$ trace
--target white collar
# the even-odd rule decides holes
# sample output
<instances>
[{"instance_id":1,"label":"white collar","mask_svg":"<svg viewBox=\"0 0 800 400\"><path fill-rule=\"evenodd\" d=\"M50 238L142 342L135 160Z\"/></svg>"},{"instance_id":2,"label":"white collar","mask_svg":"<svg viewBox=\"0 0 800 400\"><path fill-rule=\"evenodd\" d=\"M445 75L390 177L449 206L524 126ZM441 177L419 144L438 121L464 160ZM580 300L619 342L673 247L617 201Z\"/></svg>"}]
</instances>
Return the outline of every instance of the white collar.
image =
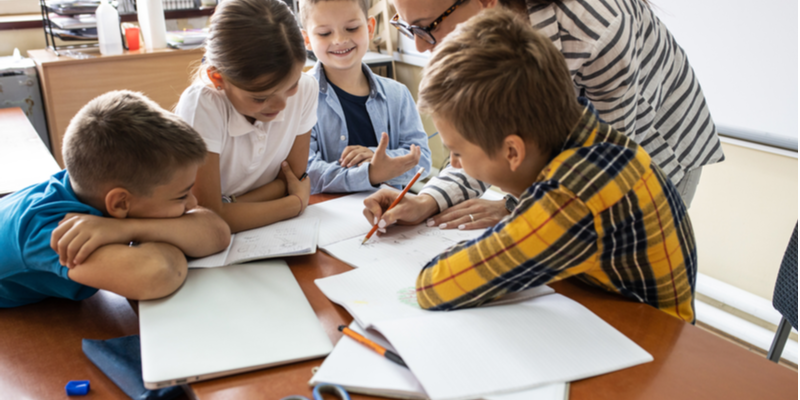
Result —
<instances>
[{"instance_id":1,"label":"white collar","mask_svg":"<svg viewBox=\"0 0 800 400\"><path fill-rule=\"evenodd\" d=\"M228 104L230 115L228 122L228 132L230 136L235 137L245 135L257 130L266 131L266 127L272 122L280 122L284 121L286 109L282 110L273 120L265 123L257 120L253 123L250 123L245 116L237 111L224 93L222 94Z\"/></svg>"}]
</instances>

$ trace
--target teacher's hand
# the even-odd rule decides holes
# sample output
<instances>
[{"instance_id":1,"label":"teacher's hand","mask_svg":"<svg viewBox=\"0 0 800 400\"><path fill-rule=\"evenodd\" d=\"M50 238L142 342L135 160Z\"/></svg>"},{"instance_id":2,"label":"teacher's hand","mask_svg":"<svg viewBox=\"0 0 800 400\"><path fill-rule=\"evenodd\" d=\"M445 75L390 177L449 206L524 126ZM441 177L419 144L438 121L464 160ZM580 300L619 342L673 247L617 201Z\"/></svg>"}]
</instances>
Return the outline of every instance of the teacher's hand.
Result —
<instances>
[{"instance_id":1,"label":"teacher's hand","mask_svg":"<svg viewBox=\"0 0 800 400\"><path fill-rule=\"evenodd\" d=\"M503 218L509 214L505 206L505 200L495 201L480 199L470 199L447 209L443 212L428 220L428 226L437 226L443 229L453 229L457 228L461 230L484 229L495 225Z\"/></svg>"}]
</instances>

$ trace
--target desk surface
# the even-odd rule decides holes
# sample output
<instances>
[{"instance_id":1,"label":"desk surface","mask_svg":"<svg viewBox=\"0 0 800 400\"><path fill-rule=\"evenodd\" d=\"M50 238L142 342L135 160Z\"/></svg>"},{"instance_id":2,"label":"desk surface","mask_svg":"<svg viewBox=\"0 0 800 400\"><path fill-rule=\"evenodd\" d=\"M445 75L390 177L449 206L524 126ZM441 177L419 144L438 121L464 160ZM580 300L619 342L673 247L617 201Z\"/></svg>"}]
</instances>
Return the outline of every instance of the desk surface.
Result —
<instances>
[{"instance_id":1,"label":"desk surface","mask_svg":"<svg viewBox=\"0 0 800 400\"><path fill-rule=\"evenodd\" d=\"M51 175L61 170L58 165L20 107L12 108L0 109L0 196L13 192L33 184L44 181Z\"/></svg>"},{"instance_id":2,"label":"desk surface","mask_svg":"<svg viewBox=\"0 0 800 400\"><path fill-rule=\"evenodd\" d=\"M796 399L798 395L797 373L648 306L639 304L571 280L552 284L553 288L587 307L653 355L655 362L572 383L570 391L570 400L593 399L645 399L649 400L670 399ZM124 298L102 291L96 295L81 302L51 299L37 304L11 309L0 309L0 391L4 397L46 399L64 397L64 383L74 379L90 379L93 386L90 398L107 399L127 398L81 353L80 338L105 339L138 333L138 319ZM313 367L322 364L319 359L194 384L190 387L196 399L276 399L293 394L312 395L307 385ZM322 252L313 255L289 258L287 262L332 341L337 342L341 336L336 327L351 322L352 318L345 310L327 300L314 283L315 279L347 271L350 267ZM337 196L314 196L314 200L320 201ZM371 397L354 395L353 399L367 399Z\"/></svg>"}]
</instances>

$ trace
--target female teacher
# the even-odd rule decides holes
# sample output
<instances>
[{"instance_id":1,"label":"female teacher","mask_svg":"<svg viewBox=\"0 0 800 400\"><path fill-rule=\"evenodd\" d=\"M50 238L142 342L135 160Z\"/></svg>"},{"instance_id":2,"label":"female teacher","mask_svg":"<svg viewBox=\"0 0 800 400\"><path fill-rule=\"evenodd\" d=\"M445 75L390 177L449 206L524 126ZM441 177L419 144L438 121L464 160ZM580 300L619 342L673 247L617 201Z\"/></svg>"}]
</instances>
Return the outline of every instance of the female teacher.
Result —
<instances>
[{"instance_id":1,"label":"female teacher","mask_svg":"<svg viewBox=\"0 0 800 400\"><path fill-rule=\"evenodd\" d=\"M532 26L548 36L565 57L577 94L589 100L604 121L642 145L675 185L688 208L693 198L703 166L722 161L724 157L716 129L707 107L702 90L683 50L650 8L645 0L393 0L398 12L391 22L402 34L414 39L418 51L431 50L459 24L484 10L498 5L510 8L529 18ZM431 179L418 196L406 196L400 204L380 217L384 226L397 222L416 223L428 219L428 225L445 228L476 229L492 226L511 211L516 203L508 196L505 201L489 201L476 198L486 190L486 185L466 175L455 162ZM365 214L370 220L396 198L396 191L382 190L367 198Z\"/></svg>"}]
</instances>

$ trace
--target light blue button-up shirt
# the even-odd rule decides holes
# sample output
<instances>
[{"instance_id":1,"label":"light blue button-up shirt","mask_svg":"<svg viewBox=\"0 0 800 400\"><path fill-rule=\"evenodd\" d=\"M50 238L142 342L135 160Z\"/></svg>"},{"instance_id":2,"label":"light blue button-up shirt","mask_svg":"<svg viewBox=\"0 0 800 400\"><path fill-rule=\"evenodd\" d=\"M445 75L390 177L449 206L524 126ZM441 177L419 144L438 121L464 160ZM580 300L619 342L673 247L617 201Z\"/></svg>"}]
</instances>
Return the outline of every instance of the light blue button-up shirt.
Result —
<instances>
[{"instance_id":1,"label":"light blue button-up shirt","mask_svg":"<svg viewBox=\"0 0 800 400\"><path fill-rule=\"evenodd\" d=\"M321 63L317 63L308 73L316 78L319 83L319 99L317 111L318 123L312 128L307 172L311 181L311 193L332 192L355 192L369 190L373 188L369 181L369 162L349 168L341 167L337 161L348 144L349 137L344 114L339 100L335 92L328 83ZM362 63L362 69L369 82L370 91L366 106L378 143L382 132L389 134L389 142L386 153L390 158L409 154L411 144L420 145L421 153L418 165L401 175L384 183L398 188L408 183L420 167L425 169L424 177L431 169L431 154L421 120L410 92L404 85L391 79L374 75L368 66ZM376 147L368 147L374 152Z\"/></svg>"}]
</instances>

